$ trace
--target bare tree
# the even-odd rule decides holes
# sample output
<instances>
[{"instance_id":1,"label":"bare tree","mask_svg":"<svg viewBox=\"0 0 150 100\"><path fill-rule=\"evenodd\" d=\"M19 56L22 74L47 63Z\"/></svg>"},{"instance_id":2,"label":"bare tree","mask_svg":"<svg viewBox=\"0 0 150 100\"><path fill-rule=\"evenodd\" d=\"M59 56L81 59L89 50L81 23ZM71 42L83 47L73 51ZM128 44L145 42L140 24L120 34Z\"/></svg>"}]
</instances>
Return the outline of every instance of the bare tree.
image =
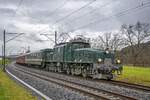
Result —
<instances>
[{"instance_id":1,"label":"bare tree","mask_svg":"<svg viewBox=\"0 0 150 100\"><path fill-rule=\"evenodd\" d=\"M130 48L128 51L129 56L130 55L132 62L132 64L136 65L137 59L140 54L144 52L141 51L143 51L145 47L146 46L142 44L150 39L150 33L149 31L150 25L148 24L138 22L134 25L122 25L121 30L123 36L124 34L124 40L127 46L131 47Z\"/></svg>"},{"instance_id":2,"label":"bare tree","mask_svg":"<svg viewBox=\"0 0 150 100\"><path fill-rule=\"evenodd\" d=\"M122 37L119 33L111 34L113 33L106 33L102 35L97 37L98 38L93 39L92 42L92 47L95 48L101 49L104 50L107 48L111 49L109 50L114 50L115 51L121 48L124 44Z\"/></svg>"}]
</instances>

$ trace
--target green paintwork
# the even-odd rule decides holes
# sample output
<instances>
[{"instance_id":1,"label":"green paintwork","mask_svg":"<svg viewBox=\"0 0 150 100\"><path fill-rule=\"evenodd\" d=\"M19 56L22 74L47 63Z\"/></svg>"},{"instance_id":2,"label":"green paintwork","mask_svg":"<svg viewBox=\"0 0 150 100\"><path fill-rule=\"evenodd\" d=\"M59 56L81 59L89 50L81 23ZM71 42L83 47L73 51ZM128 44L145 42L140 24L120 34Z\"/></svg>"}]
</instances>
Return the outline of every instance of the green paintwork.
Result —
<instances>
[{"instance_id":1,"label":"green paintwork","mask_svg":"<svg viewBox=\"0 0 150 100\"><path fill-rule=\"evenodd\" d=\"M93 69L98 67L96 66L101 66L98 64L104 65L102 64L107 65L105 67L109 67L109 65L114 64L114 54L110 52L108 53L105 52L107 51L95 49L91 48L89 42L82 41L78 40L80 41L72 41L55 45L53 49L44 49L37 52L31 53L28 55L27 56L29 62L26 64L30 64L41 65L41 68L45 68L48 70L50 70L56 72L64 72L71 71L67 73L69 73L79 75L79 74L83 74L84 77L86 77L86 75L95 75L95 69ZM41 59L41 61L36 61L37 59ZM108 76L112 76L111 72ZM101 63L100 60L98 63L98 59L101 59ZM109 71L111 70L106 70ZM112 64L111 62L112 60ZM106 77L108 78L110 77ZM107 58L109 59L106 59Z\"/></svg>"},{"instance_id":2,"label":"green paintwork","mask_svg":"<svg viewBox=\"0 0 150 100\"><path fill-rule=\"evenodd\" d=\"M97 62L100 57L103 61L106 58L111 58L113 62L114 58L114 54L112 53L105 54L107 53L103 50L100 50L91 48L87 48L85 47L90 47L90 45L86 43L78 42L70 42L68 43L63 43L55 46L54 49L47 49L41 50L42 54L43 63L44 62L61 62L68 63L66 62L75 63L97 63Z\"/></svg>"},{"instance_id":3,"label":"green paintwork","mask_svg":"<svg viewBox=\"0 0 150 100\"><path fill-rule=\"evenodd\" d=\"M41 50L42 54L42 58L43 62L48 62L53 60L53 49L45 49Z\"/></svg>"},{"instance_id":4,"label":"green paintwork","mask_svg":"<svg viewBox=\"0 0 150 100\"><path fill-rule=\"evenodd\" d=\"M49 62L54 62L71 63L97 63L98 59L100 58L104 61L105 58L111 58L113 62L114 58L114 55L111 53L105 54L107 53L103 50L101 50L90 48L86 48L91 46L87 43L81 42L67 42L69 43L64 43L56 45L54 48L55 49L44 49L37 52L31 53L28 55L27 56L28 59L34 59L34 58L38 59L42 59L42 63ZM32 63L31 61L30 63Z\"/></svg>"},{"instance_id":5,"label":"green paintwork","mask_svg":"<svg viewBox=\"0 0 150 100\"><path fill-rule=\"evenodd\" d=\"M97 62L99 58L103 60L103 62L105 58L112 58L112 62L113 60L113 54L111 53L106 54L106 52L102 50L95 49L91 48L83 48L79 49L76 49L74 52L74 61L78 62L87 63L97 63Z\"/></svg>"},{"instance_id":6,"label":"green paintwork","mask_svg":"<svg viewBox=\"0 0 150 100\"><path fill-rule=\"evenodd\" d=\"M88 47L91 46L87 43L77 42L70 42L68 43L60 44L54 47L54 51L53 60L59 62L74 62L74 50L80 48Z\"/></svg>"}]
</instances>

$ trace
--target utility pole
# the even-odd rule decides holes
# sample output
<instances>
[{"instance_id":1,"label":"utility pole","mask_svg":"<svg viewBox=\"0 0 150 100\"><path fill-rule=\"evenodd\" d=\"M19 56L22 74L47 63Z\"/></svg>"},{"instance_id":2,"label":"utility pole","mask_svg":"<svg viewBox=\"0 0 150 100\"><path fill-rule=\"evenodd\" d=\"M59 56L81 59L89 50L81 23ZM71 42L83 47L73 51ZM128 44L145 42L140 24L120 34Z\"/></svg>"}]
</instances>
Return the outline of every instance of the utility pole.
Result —
<instances>
[{"instance_id":1,"label":"utility pole","mask_svg":"<svg viewBox=\"0 0 150 100\"><path fill-rule=\"evenodd\" d=\"M55 45L57 45L57 31L55 31Z\"/></svg>"},{"instance_id":2,"label":"utility pole","mask_svg":"<svg viewBox=\"0 0 150 100\"><path fill-rule=\"evenodd\" d=\"M6 43L12 40L13 40L23 34L25 33L6 33L5 29L4 28L3 37L3 70L5 73L6 61L5 63L6 59L5 55L6 51ZM6 41L6 34L19 34L17 36L13 37L10 39Z\"/></svg>"},{"instance_id":3,"label":"utility pole","mask_svg":"<svg viewBox=\"0 0 150 100\"><path fill-rule=\"evenodd\" d=\"M2 46L2 67L3 65L3 44Z\"/></svg>"},{"instance_id":4,"label":"utility pole","mask_svg":"<svg viewBox=\"0 0 150 100\"><path fill-rule=\"evenodd\" d=\"M6 34L4 29L3 36L3 70L5 73L5 42L6 44L5 37Z\"/></svg>"}]
</instances>

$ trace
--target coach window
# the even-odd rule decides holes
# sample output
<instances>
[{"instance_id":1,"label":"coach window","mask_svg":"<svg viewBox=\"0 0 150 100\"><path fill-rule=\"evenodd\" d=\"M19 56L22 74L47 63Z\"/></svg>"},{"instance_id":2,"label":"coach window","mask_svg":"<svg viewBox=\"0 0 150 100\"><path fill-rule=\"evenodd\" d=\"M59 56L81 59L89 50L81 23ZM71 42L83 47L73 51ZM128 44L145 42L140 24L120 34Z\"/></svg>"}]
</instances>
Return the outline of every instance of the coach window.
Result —
<instances>
[{"instance_id":1,"label":"coach window","mask_svg":"<svg viewBox=\"0 0 150 100\"><path fill-rule=\"evenodd\" d=\"M40 55L41 53L38 54L38 55L40 59Z\"/></svg>"},{"instance_id":2,"label":"coach window","mask_svg":"<svg viewBox=\"0 0 150 100\"><path fill-rule=\"evenodd\" d=\"M38 58L40 58L40 54L42 53L38 53Z\"/></svg>"},{"instance_id":3,"label":"coach window","mask_svg":"<svg viewBox=\"0 0 150 100\"><path fill-rule=\"evenodd\" d=\"M40 53L37 54L38 58L40 58Z\"/></svg>"},{"instance_id":4,"label":"coach window","mask_svg":"<svg viewBox=\"0 0 150 100\"><path fill-rule=\"evenodd\" d=\"M58 50L58 54L59 53L61 48L59 46Z\"/></svg>"}]
</instances>

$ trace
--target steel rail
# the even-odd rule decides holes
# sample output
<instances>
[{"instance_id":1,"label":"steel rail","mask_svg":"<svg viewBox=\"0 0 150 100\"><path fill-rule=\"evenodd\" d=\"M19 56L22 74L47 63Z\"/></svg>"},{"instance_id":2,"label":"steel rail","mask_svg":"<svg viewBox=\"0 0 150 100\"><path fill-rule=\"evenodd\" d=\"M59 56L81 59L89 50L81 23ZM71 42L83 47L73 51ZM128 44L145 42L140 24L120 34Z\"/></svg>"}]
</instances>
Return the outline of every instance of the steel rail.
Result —
<instances>
[{"instance_id":1,"label":"steel rail","mask_svg":"<svg viewBox=\"0 0 150 100\"><path fill-rule=\"evenodd\" d=\"M136 84L129 83L125 82L112 80L112 81L109 82L112 84L113 84L126 87L134 89L143 91L148 92L150 92L150 87L148 86L147 86Z\"/></svg>"},{"instance_id":2,"label":"steel rail","mask_svg":"<svg viewBox=\"0 0 150 100\"><path fill-rule=\"evenodd\" d=\"M64 79L60 79L55 77L50 76L46 76L41 73L35 72L32 71L32 72L28 70L29 71L21 70L23 69L16 67L18 68L14 68L17 70L31 75L47 81L49 81L62 86L73 89L74 90L76 90L85 94L89 94L87 95L92 96L97 99L101 99L99 98L106 100L114 99L117 100L115 99L119 100L117 99L121 100L119 99L124 100L136 100L135 98L127 96L112 92L104 90L89 86L81 84L68 81Z\"/></svg>"},{"instance_id":3,"label":"steel rail","mask_svg":"<svg viewBox=\"0 0 150 100\"><path fill-rule=\"evenodd\" d=\"M86 79L82 77L78 76L71 76L75 78L81 78L79 79L91 81L94 82L92 81L97 82L101 82L109 84L117 85L118 86L125 87L131 89L138 90L139 91L150 92L150 86L146 86L137 84L129 83L120 81L110 80L111 81L104 80L94 79L94 80L90 78L86 78ZM56 73L59 74L65 75L67 74L60 73ZM24 67L24 66L23 65L23 67ZM52 73L53 73L53 72L52 71Z\"/></svg>"}]
</instances>

